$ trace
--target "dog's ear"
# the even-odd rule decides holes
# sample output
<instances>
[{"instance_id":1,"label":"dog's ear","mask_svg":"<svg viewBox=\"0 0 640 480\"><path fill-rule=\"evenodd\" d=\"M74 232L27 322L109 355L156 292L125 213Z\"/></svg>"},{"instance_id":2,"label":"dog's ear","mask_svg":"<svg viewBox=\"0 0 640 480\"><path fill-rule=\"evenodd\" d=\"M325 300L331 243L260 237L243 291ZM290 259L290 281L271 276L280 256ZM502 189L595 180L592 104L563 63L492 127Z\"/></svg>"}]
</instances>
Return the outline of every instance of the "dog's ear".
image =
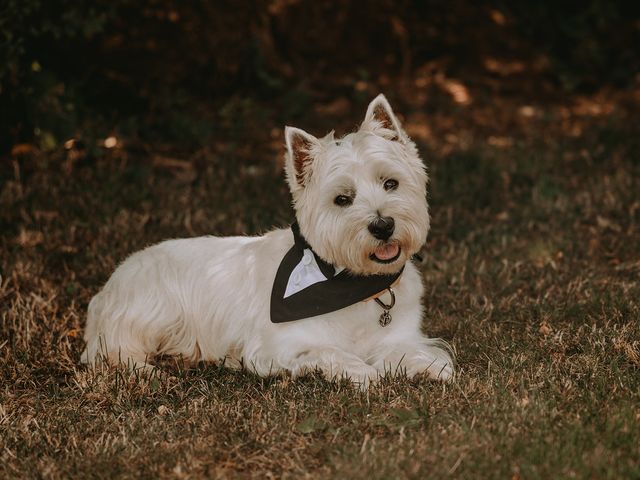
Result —
<instances>
[{"instance_id":1,"label":"dog's ear","mask_svg":"<svg viewBox=\"0 0 640 480\"><path fill-rule=\"evenodd\" d=\"M407 138L399 122L386 98L383 94L379 94L368 106L364 121L361 128L371 130L390 140L406 142Z\"/></svg>"},{"instance_id":2,"label":"dog's ear","mask_svg":"<svg viewBox=\"0 0 640 480\"><path fill-rule=\"evenodd\" d=\"M287 150L286 161L286 166L287 176L292 188L297 186L304 187L308 182L311 172L311 165L320 143L317 138L298 128L285 126L285 137Z\"/></svg>"}]
</instances>

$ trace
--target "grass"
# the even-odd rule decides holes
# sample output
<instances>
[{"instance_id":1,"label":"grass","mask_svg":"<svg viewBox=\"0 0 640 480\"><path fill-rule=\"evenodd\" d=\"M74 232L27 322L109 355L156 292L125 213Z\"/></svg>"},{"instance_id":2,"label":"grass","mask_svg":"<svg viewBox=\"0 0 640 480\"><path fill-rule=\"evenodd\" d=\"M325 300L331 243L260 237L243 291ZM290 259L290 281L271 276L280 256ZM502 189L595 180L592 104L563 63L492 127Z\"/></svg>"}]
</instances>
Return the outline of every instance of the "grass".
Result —
<instances>
[{"instance_id":1,"label":"grass","mask_svg":"<svg viewBox=\"0 0 640 480\"><path fill-rule=\"evenodd\" d=\"M364 394L314 374L299 380L282 377L264 379L208 363L189 370L169 358L160 373L147 379L118 370L86 370L78 364L86 305L120 260L134 250L168 237L208 234L256 233L292 220L288 196L269 137L257 138L254 150L240 137L188 155L153 151L141 156L120 148L93 159L74 151L59 151L6 159L0 171L0 269L0 478L220 477L409 478L640 478L640 150L638 125L622 110L603 118L569 114L567 126L558 121L563 106L549 105L538 123L494 125L494 129L513 140L493 146L485 141L485 122L463 123L483 108L449 112L464 142L449 141L437 122L431 125L435 138L421 143L430 165L433 224L423 267L426 284L426 332L449 340L458 354L459 376L447 386L419 379L387 378Z\"/></svg>"}]
</instances>

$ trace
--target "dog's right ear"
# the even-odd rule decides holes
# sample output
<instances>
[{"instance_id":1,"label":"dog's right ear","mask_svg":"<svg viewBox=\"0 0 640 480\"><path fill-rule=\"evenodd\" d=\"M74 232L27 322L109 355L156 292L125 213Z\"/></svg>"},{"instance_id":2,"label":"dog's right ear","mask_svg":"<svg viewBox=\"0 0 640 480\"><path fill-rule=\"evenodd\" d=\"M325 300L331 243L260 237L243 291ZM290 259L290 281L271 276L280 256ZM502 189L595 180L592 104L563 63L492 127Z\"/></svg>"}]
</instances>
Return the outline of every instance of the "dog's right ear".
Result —
<instances>
[{"instance_id":1,"label":"dog's right ear","mask_svg":"<svg viewBox=\"0 0 640 480\"><path fill-rule=\"evenodd\" d=\"M311 174L311 165L316 154L320 143L317 138L298 128L285 126L285 137L287 149L286 162L286 172L292 189L296 186L303 187L307 184Z\"/></svg>"}]
</instances>

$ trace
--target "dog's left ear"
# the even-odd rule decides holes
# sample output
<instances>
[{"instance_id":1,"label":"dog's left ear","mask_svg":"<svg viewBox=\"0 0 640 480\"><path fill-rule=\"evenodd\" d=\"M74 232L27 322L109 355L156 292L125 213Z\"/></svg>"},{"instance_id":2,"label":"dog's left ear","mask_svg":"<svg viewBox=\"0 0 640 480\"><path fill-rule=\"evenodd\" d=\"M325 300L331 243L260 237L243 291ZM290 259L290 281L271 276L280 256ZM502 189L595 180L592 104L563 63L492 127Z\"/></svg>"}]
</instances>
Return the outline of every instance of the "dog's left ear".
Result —
<instances>
[{"instance_id":1,"label":"dog's left ear","mask_svg":"<svg viewBox=\"0 0 640 480\"><path fill-rule=\"evenodd\" d=\"M390 140L406 142L407 138L399 122L386 98L383 94L379 94L368 106L364 121L361 128L366 128L371 129Z\"/></svg>"},{"instance_id":2,"label":"dog's left ear","mask_svg":"<svg viewBox=\"0 0 640 480\"><path fill-rule=\"evenodd\" d=\"M287 150L286 161L286 166L287 176L292 190L299 187L303 187L307 184L311 174L311 167L315 155L320 144L317 138L298 128L287 126L285 129L285 138Z\"/></svg>"}]
</instances>

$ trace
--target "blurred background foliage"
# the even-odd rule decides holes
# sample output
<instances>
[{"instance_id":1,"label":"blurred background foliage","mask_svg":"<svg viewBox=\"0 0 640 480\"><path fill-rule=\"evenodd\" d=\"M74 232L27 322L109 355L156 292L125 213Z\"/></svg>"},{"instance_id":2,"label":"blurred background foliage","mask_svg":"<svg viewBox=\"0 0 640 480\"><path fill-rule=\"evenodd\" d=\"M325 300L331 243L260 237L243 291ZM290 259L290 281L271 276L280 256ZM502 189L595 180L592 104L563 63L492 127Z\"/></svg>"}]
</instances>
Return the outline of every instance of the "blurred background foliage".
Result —
<instances>
[{"instance_id":1,"label":"blurred background foliage","mask_svg":"<svg viewBox=\"0 0 640 480\"><path fill-rule=\"evenodd\" d=\"M313 100L340 97L369 99L371 93L360 87L365 83L384 91L387 84L400 84L420 69L469 79L477 70L497 76L509 75L529 88L534 96L593 91L607 84L621 89L637 81L640 62L640 2L619 2L603 0L518 2L494 0L483 2L429 0L415 1L328 1L268 0L252 2L221 1L135 0L4 0L0 16L0 152L7 152L13 145L27 143L45 150L57 148L70 138L82 139L89 146L113 132L146 142L160 141L192 148L205 144L216 131L247 128L243 115L266 116L274 123L290 122L303 115ZM502 62L491 60L499 53Z\"/></svg>"}]
</instances>

